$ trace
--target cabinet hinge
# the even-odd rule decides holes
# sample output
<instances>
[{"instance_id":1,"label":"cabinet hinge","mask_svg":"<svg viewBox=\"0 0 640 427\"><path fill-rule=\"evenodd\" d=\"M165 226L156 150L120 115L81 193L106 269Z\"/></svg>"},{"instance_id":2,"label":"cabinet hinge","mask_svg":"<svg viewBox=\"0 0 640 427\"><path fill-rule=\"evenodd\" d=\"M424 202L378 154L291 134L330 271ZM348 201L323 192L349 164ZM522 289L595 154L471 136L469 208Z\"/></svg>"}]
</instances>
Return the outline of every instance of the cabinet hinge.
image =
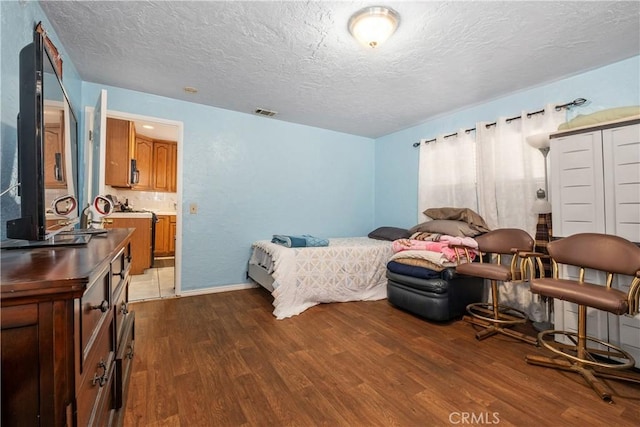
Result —
<instances>
[{"instance_id":1,"label":"cabinet hinge","mask_svg":"<svg viewBox=\"0 0 640 427\"><path fill-rule=\"evenodd\" d=\"M89 130L89 140L93 142L93 131L91 130Z\"/></svg>"}]
</instances>

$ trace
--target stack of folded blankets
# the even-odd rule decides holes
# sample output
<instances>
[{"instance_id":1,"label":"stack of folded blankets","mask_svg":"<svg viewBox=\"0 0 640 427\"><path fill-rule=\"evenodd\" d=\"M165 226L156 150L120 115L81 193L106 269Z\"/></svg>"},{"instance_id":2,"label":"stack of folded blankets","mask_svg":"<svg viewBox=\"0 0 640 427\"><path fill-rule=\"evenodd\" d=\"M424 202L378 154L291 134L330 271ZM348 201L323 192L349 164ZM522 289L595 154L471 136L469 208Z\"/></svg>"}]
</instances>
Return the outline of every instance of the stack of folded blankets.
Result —
<instances>
[{"instance_id":1,"label":"stack of folded blankets","mask_svg":"<svg viewBox=\"0 0 640 427\"><path fill-rule=\"evenodd\" d=\"M471 262L479 255L474 237L490 230L482 217L470 209L462 208L439 208L425 210L424 214L432 219L408 230L409 238L396 240L392 244L394 254L387 265L388 291L389 302L398 307L431 320L446 321L463 314L467 305L481 300L483 288L481 280L457 275L454 267L460 263Z\"/></svg>"}]
</instances>

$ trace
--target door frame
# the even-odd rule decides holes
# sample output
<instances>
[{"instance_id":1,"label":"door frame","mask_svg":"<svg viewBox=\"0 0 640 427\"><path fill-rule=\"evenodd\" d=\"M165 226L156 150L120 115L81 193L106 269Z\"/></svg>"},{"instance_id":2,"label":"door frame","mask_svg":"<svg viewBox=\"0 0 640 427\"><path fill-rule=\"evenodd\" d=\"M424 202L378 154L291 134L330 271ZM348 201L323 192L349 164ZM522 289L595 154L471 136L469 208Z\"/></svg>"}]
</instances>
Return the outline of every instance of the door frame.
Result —
<instances>
[{"instance_id":1,"label":"door frame","mask_svg":"<svg viewBox=\"0 0 640 427\"><path fill-rule=\"evenodd\" d=\"M109 117L123 119L131 121L141 121L154 122L171 126L176 126L177 130L177 140L176 188L177 196L176 222L175 263L175 271L174 275L175 285L175 296L181 296L182 258L182 233L183 215L182 208L183 202L182 198L183 188L182 171L184 143L183 145L184 129L184 123L179 121L112 110L107 108L105 116ZM90 130L93 129L93 117L94 107L85 106L85 150L91 143L89 136ZM85 178L87 175L86 167L91 172L92 163L85 163ZM100 147L101 153L106 147ZM87 157L85 154L85 162Z\"/></svg>"}]
</instances>

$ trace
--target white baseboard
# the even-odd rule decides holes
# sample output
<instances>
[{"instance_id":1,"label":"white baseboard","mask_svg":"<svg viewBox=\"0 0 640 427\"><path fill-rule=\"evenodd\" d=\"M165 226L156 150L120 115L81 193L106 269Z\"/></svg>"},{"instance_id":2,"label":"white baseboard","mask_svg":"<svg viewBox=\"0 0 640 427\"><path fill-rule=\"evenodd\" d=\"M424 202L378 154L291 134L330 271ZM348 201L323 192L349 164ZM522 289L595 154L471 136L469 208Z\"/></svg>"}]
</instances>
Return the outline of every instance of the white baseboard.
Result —
<instances>
[{"instance_id":1,"label":"white baseboard","mask_svg":"<svg viewBox=\"0 0 640 427\"><path fill-rule=\"evenodd\" d=\"M206 288L191 290L186 290L181 291L178 297L185 297L216 293L234 291L255 288L259 286L254 283L241 283L239 284L234 284L214 287Z\"/></svg>"}]
</instances>

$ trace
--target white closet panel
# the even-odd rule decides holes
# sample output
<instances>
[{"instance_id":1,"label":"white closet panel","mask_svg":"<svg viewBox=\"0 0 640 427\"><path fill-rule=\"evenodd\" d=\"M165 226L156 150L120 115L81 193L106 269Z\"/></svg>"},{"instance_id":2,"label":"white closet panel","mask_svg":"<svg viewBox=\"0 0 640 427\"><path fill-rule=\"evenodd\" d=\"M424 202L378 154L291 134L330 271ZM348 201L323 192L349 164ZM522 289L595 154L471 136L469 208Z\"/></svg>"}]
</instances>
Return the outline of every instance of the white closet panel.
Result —
<instances>
[{"instance_id":1,"label":"white closet panel","mask_svg":"<svg viewBox=\"0 0 640 427\"><path fill-rule=\"evenodd\" d=\"M606 212L606 229L608 234L614 234L640 244L640 124L618 128L602 130L603 140L603 146L608 148L603 152L604 170L608 172L604 174L605 192L607 198L605 206Z\"/></svg>"},{"instance_id":2,"label":"white closet panel","mask_svg":"<svg viewBox=\"0 0 640 427\"><path fill-rule=\"evenodd\" d=\"M550 158L553 237L563 237L578 233L593 232L617 235L640 244L640 123L636 120L575 131L569 131L553 135L551 141ZM640 314L635 316L619 316L589 308L587 314L588 335L619 345L633 355L636 360L636 366L640 368ZM562 301L554 300L554 317L555 329L575 331L577 327L577 305ZM612 285L627 293L631 278L619 277ZM563 266L560 276L576 279L575 270ZM587 273L585 280L591 283L605 283L604 275L596 277Z\"/></svg>"},{"instance_id":3,"label":"white closet panel","mask_svg":"<svg viewBox=\"0 0 640 427\"><path fill-rule=\"evenodd\" d=\"M626 349L632 353L637 358L640 353L640 327L637 321L637 319L629 317L624 316L620 318L620 338L622 342L626 343Z\"/></svg>"},{"instance_id":4,"label":"white closet panel","mask_svg":"<svg viewBox=\"0 0 640 427\"><path fill-rule=\"evenodd\" d=\"M551 188L553 215L553 232L555 236L562 237L584 232L605 232L604 199L604 192L601 131L572 135L551 140ZM562 212L561 216L555 213Z\"/></svg>"}]
</instances>

